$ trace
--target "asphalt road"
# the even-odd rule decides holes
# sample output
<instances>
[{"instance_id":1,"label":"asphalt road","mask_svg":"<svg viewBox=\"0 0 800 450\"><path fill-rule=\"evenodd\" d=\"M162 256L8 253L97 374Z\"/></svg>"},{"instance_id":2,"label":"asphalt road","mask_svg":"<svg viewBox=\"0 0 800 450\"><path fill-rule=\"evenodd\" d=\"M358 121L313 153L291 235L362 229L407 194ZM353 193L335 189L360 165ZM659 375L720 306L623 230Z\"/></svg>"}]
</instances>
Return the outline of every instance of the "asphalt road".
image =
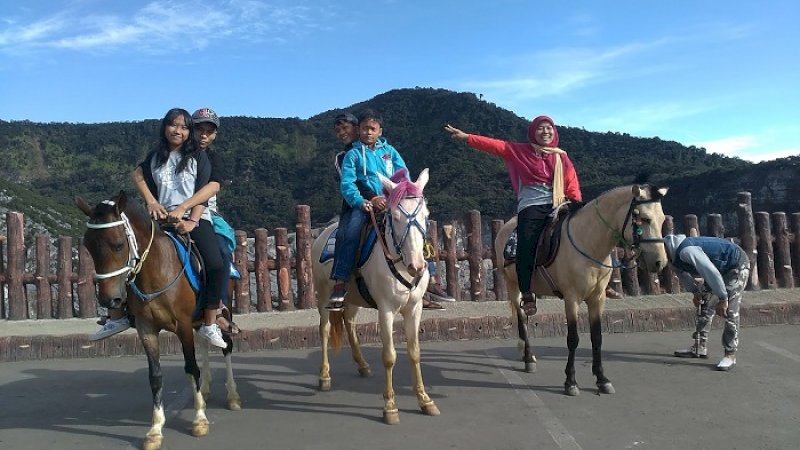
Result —
<instances>
[{"instance_id":1,"label":"asphalt road","mask_svg":"<svg viewBox=\"0 0 800 450\"><path fill-rule=\"evenodd\" d=\"M224 410L224 365L220 356L213 357L213 391L207 413L212 426L208 437L193 438L188 429L193 416L180 356L163 357L167 423L164 429L164 449L727 449L795 449L800 437L800 326L781 325L742 329L738 365L729 374L712 370L721 355L719 340L721 330L714 329L710 343L711 358L686 360L671 356L673 350L692 343L688 332L606 334L604 342L604 367L617 392L613 395L598 395L592 374L588 335L582 334L576 367L581 396L564 396L565 338L538 339L536 343L537 373L522 373L514 340L422 342L423 372L427 389L443 414L435 418L421 415L410 387L410 375L404 347L399 347L395 380L401 423L392 427L381 422L383 374L378 346L365 347L365 355L375 374L370 378L359 378L346 348L332 360L333 391L320 393L317 388L319 349L265 351L234 355L234 369L245 409L238 412ZM149 426L151 407L145 358L141 357L5 362L0 367L0 449L138 449Z\"/></svg>"}]
</instances>

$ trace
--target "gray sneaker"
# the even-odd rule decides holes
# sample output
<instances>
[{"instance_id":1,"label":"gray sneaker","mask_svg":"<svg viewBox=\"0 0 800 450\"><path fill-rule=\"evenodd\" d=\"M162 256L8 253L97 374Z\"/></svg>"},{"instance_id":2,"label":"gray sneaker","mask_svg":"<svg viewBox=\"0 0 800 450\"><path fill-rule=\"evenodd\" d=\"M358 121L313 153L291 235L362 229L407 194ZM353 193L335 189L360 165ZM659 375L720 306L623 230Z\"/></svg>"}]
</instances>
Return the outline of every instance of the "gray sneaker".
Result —
<instances>
[{"instance_id":1,"label":"gray sneaker","mask_svg":"<svg viewBox=\"0 0 800 450\"><path fill-rule=\"evenodd\" d=\"M427 288L427 292L430 296L432 301L441 302L454 302L457 300L448 294L442 287L439 283L430 283Z\"/></svg>"},{"instance_id":2,"label":"gray sneaker","mask_svg":"<svg viewBox=\"0 0 800 450\"><path fill-rule=\"evenodd\" d=\"M117 320L109 319L106 320L102 328L96 332L93 336L88 339L91 341L101 340L129 329L131 325L127 316Z\"/></svg>"},{"instance_id":3,"label":"gray sneaker","mask_svg":"<svg viewBox=\"0 0 800 450\"><path fill-rule=\"evenodd\" d=\"M696 343L686 349L678 350L674 351L674 356L688 358L708 358L707 348L704 344L700 344L699 349Z\"/></svg>"},{"instance_id":4,"label":"gray sneaker","mask_svg":"<svg viewBox=\"0 0 800 450\"><path fill-rule=\"evenodd\" d=\"M203 325L197 330L197 334L201 337L205 339L211 344L217 347L222 348L226 348L227 344L224 340L220 329L216 323L211 325Z\"/></svg>"}]
</instances>

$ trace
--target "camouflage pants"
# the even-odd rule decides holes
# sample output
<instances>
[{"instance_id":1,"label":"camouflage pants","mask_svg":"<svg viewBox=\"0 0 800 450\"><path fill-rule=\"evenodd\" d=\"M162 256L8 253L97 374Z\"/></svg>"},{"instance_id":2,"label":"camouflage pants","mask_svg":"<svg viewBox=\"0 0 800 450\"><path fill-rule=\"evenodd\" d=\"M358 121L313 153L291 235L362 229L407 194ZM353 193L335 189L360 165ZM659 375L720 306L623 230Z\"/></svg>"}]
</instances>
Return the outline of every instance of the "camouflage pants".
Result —
<instances>
[{"instance_id":1,"label":"camouflage pants","mask_svg":"<svg viewBox=\"0 0 800 450\"><path fill-rule=\"evenodd\" d=\"M750 275L750 267L748 257L743 253L736 268L726 272L723 276L728 297L728 304L722 338L722 345L725 353L735 353L738 347L739 313L742 295ZM705 294L700 315L696 318L696 331L693 335L694 340L699 337L701 344L705 345L712 322L716 313L716 309L719 299Z\"/></svg>"}]
</instances>

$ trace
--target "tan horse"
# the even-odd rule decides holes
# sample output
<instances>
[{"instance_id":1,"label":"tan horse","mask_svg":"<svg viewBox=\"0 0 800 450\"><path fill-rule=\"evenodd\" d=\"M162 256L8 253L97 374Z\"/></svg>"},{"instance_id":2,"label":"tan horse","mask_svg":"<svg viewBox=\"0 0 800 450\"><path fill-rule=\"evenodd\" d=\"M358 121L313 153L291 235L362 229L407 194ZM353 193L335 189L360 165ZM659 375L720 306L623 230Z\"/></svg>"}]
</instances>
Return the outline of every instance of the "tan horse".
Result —
<instances>
[{"instance_id":1,"label":"tan horse","mask_svg":"<svg viewBox=\"0 0 800 450\"><path fill-rule=\"evenodd\" d=\"M160 450L163 439L162 429L165 423L163 400L163 386L158 335L162 329L175 333L181 344L185 361L184 369L194 394L195 417L192 424L192 435L203 436L209 432L209 423L205 412L211 379L208 363L208 344L200 338L203 358L202 380L195 353L192 317L196 301L195 294L184 273L184 266L171 239L135 205L129 204L124 191L117 196L92 208L79 196L74 202L89 218L84 236L84 242L95 264L99 304L109 308L120 308L125 303L135 318L135 326L147 357L153 404L152 425L145 437L143 446L145 450ZM233 347L230 335L222 334L228 345L223 351L226 363L227 407L232 410L241 410L241 403L232 374L231 352Z\"/></svg>"},{"instance_id":2,"label":"tan horse","mask_svg":"<svg viewBox=\"0 0 800 450\"><path fill-rule=\"evenodd\" d=\"M618 243L634 252L640 265L650 272L658 272L667 265L667 257L661 236L661 229L665 217L661 205L661 198L668 192L666 187L655 188L648 185L634 185L611 189L587 204L562 225L560 246L553 262L546 269L555 288L543 277L540 268L536 272L532 286L537 295L558 295L553 291L559 291L563 299L568 330L567 343L569 354L566 369L565 393L574 396L580 393L575 377L574 359L579 340L577 325L579 305L585 301L588 308L592 349L592 369L600 393L614 393L613 385L604 374L601 358L602 336L602 315L606 298L605 289L612 273L610 252ZM536 359L531 351L526 324L527 319L521 308L520 293L514 263L504 267L504 275L507 281L509 300L512 310L512 319L516 320L526 371L534 372ZM495 242L496 256L505 266L504 246L517 224L516 216L501 227Z\"/></svg>"},{"instance_id":3,"label":"tan horse","mask_svg":"<svg viewBox=\"0 0 800 450\"><path fill-rule=\"evenodd\" d=\"M390 193L388 209L377 240L385 240L376 243L364 265L358 270L378 310L380 334L383 346L382 358L386 376L385 382L383 419L388 425L400 422L393 387L393 371L396 355L393 339L393 326L397 313L403 316L408 355L412 366L414 389L421 410L428 415L439 415L440 411L425 391L420 365L419 330L422 308L422 297L427 287L429 275L423 254L424 242L427 231L428 210L422 192L428 181L428 170L424 169L415 182L405 181L397 184L381 176L384 189L399 196L397 204ZM337 351L342 342L342 330L346 329L354 359L362 376L369 376L370 369L361 352L355 329L355 318L360 307L373 307L360 293L354 278L349 283L343 312L330 312L324 308L325 301L329 296L334 284L329 278L332 261L320 264L320 257L329 237L338 224L332 224L325 229L312 245L313 274L319 306L322 359L318 384L322 390L330 390L331 384L328 343ZM400 196L401 191L412 194Z\"/></svg>"}]
</instances>

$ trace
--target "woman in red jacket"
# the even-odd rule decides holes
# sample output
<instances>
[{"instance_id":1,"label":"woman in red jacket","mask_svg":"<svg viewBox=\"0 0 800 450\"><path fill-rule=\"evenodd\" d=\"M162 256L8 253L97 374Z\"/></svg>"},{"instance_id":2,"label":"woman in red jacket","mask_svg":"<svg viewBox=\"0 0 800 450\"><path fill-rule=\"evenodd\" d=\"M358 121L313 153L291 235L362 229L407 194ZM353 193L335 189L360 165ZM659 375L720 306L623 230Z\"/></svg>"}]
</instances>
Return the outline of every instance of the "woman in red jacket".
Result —
<instances>
[{"instance_id":1,"label":"woman in red jacket","mask_svg":"<svg viewBox=\"0 0 800 450\"><path fill-rule=\"evenodd\" d=\"M517 229L517 256L516 269L519 287L522 294L522 307L526 314L531 315L536 313L536 298L530 287L536 261L536 246L547 221L547 217L553 209L568 200L581 201L582 197L578 180L573 164L564 150L558 148L559 138L555 123L548 116L539 116L532 121L528 128L528 143L506 141L473 134L468 134L448 124L445 129L455 139L465 141L472 148L502 157L507 166L513 189L518 198L517 211L518 216Z\"/></svg>"}]
</instances>

